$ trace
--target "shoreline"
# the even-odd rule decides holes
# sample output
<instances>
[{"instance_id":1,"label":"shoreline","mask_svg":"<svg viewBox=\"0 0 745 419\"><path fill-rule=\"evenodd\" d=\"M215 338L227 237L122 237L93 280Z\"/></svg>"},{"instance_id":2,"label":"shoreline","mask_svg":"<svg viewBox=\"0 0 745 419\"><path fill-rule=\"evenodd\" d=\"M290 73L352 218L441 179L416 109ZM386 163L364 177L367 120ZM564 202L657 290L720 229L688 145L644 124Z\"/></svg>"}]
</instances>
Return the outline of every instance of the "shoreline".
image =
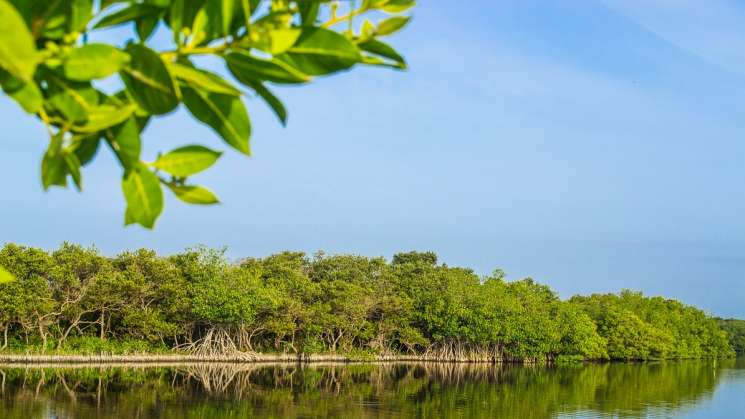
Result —
<instances>
[{"instance_id":1,"label":"shoreline","mask_svg":"<svg viewBox=\"0 0 745 419\"><path fill-rule=\"evenodd\" d=\"M215 356L201 356L185 354L134 354L122 355L108 354L74 355L13 354L0 354L0 364L104 364L115 363L138 364L163 363L315 363L329 362L334 363L375 363L400 362L472 363L487 364L536 364L536 362L508 361L497 359L446 359L429 356L393 355L366 357L358 357L341 354L276 354L244 353L246 354Z\"/></svg>"},{"instance_id":2,"label":"shoreline","mask_svg":"<svg viewBox=\"0 0 745 419\"><path fill-rule=\"evenodd\" d=\"M450 364L522 365L527 366L565 364L556 360L548 361L498 359L500 358L445 358L428 355L390 355L367 357L358 357L341 354L277 354L244 353L235 355L211 356L201 356L185 354L130 354L124 355L106 354L73 355L65 354L55 355L33 354L0 354L0 365L25 365L44 364L48 365L65 364L95 365L116 364L130 365L165 364L268 364L277 363L316 364L331 363L338 364L361 363L408 363L412 362ZM585 360L570 362L575 365L584 364L613 363L650 363L662 362L715 360L728 358L677 358L675 359L631 360ZM735 358L743 356L739 353Z\"/></svg>"}]
</instances>

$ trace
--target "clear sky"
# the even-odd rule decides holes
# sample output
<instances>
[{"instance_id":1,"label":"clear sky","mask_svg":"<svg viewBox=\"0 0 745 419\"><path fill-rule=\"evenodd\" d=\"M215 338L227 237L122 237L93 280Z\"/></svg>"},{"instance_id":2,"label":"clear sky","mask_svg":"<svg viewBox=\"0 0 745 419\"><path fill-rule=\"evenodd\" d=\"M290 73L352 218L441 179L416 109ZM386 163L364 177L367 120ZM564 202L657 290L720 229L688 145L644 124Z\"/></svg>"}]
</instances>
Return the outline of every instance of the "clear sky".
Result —
<instances>
[{"instance_id":1,"label":"clear sky","mask_svg":"<svg viewBox=\"0 0 745 419\"><path fill-rule=\"evenodd\" d=\"M301 87L276 89L290 110L289 126L283 129L263 104L251 97L247 101L254 128L251 159L228 151L213 169L194 178L217 192L224 204L205 208L184 205L169 197L155 231L123 226L124 204L119 184L120 171L106 148L84 172L84 194L59 189L43 193L39 178L40 161L47 139L41 125L5 98L0 98L0 183L0 240L53 249L64 240L96 246L108 254L145 245L167 254L197 244L228 247L230 257L259 256L286 249L389 256L400 250L433 250L449 265L465 265L485 274L502 267L511 279L530 276L553 287L562 295L632 289L677 298L717 315L745 317L745 28L745 6L732 1L706 0L512 1L454 2L420 1L411 26L391 40L409 60L409 72L362 68ZM184 142L226 149L213 133L180 111L152 123L145 134L145 158Z\"/></svg>"}]
</instances>

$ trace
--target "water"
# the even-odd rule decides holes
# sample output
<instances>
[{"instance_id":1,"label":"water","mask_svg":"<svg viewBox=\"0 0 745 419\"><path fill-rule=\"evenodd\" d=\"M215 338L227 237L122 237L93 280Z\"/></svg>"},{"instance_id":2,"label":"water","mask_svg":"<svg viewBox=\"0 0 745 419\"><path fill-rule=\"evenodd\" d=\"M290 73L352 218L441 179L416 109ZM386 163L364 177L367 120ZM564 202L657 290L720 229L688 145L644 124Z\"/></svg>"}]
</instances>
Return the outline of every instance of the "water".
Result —
<instances>
[{"instance_id":1,"label":"water","mask_svg":"<svg viewBox=\"0 0 745 419\"><path fill-rule=\"evenodd\" d=\"M6 419L19 418L208 418L212 419L265 417L276 418L565 418L629 417L745 418L745 359L635 364L611 364L559 367L535 367L446 364L384 364L308 365L204 364L146 366L38 366L20 367L0 366L0 417Z\"/></svg>"}]
</instances>

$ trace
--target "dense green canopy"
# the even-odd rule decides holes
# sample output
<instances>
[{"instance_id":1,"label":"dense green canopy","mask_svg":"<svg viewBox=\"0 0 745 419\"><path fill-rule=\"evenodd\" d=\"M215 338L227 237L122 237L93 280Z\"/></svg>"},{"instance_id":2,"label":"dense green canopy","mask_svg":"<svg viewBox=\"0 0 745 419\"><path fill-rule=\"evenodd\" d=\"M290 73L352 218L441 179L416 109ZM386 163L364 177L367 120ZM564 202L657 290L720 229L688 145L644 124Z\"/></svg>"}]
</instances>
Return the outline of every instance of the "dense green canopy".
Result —
<instances>
[{"instance_id":1,"label":"dense green canopy","mask_svg":"<svg viewBox=\"0 0 745 419\"><path fill-rule=\"evenodd\" d=\"M221 251L199 248L164 258L144 249L108 258L93 250L66 243L54 252L8 244L0 252L0 264L19 279L0 285L0 346L14 350L130 350L181 349L203 354L249 351L303 353L423 354L437 359L461 359L539 361L558 359L649 359L719 357L734 354L726 335L715 319L698 309L673 300L623 290L620 294L577 296L563 302L553 290L530 279L506 281L501 270L482 278L469 269L438 264L436 254L414 252L398 254L390 261L353 255L329 256L319 253L310 258L301 252L285 252L259 259L251 258L230 264Z\"/></svg>"}]
</instances>

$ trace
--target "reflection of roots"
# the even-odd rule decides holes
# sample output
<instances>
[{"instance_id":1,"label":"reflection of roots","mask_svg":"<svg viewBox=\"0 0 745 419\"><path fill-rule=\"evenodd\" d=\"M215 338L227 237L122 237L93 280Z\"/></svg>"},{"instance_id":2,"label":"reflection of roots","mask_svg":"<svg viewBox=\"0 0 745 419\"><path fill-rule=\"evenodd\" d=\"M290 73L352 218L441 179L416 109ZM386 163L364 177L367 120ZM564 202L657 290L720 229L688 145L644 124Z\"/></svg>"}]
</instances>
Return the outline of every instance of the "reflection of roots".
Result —
<instances>
[{"instance_id":1,"label":"reflection of roots","mask_svg":"<svg viewBox=\"0 0 745 419\"><path fill-rule=\"evenodd\" d=\"M251 373L261 366L254 364L239 364L235 363L225 364L197 364L185 366L184 368L179 368L177 373L183 375L185 383L195 379L206 393L214 395L221 395L232 394L235 398L240 399L242 394L252 389L251 380Z\"/></svg>"},{"instance_id":2,"label":"reflection of roots","mask_svg":"<svg viewBox=\"0 0 745 419\"><path fill-rule=\"evenodd\" d=\"M436 380L442 383L458 383L471 380L493 383L497 383L503 381L506 374L513 368L521 368L524 370L531 367L522 366L518 367L510 365L495 366L483 363L448 363L426 362L409 365L411 366L407 374L412 377L427 377L428 380Z\"/></svg>"},{"instance_id":3,"label":"reflection of roots","mask_svg":"<svg viewBox=\"0 0 745 419\"><path fill-rule=\"evenodd\" d=\"M510 369L518 367L492 365L485 363L463 363L413 362L409 363L355 364L277 364L265 365L254 363L209 363L187 364L177 367L174 380L189 388L188 382L196 382L199 389L210 395L242 399L252 395L256 396L272 389L300 386L305 389L314 388L323 391L337 394L346 386L364 381L368 382L375 388L382 391L388 383L405 379L410 382L427 382L433 379L442 383L459 383L474 379L492 383L504 382L504 376ZM314 370L312 384L306 380L309 372Z\"/></svg>"}]
</instances>

